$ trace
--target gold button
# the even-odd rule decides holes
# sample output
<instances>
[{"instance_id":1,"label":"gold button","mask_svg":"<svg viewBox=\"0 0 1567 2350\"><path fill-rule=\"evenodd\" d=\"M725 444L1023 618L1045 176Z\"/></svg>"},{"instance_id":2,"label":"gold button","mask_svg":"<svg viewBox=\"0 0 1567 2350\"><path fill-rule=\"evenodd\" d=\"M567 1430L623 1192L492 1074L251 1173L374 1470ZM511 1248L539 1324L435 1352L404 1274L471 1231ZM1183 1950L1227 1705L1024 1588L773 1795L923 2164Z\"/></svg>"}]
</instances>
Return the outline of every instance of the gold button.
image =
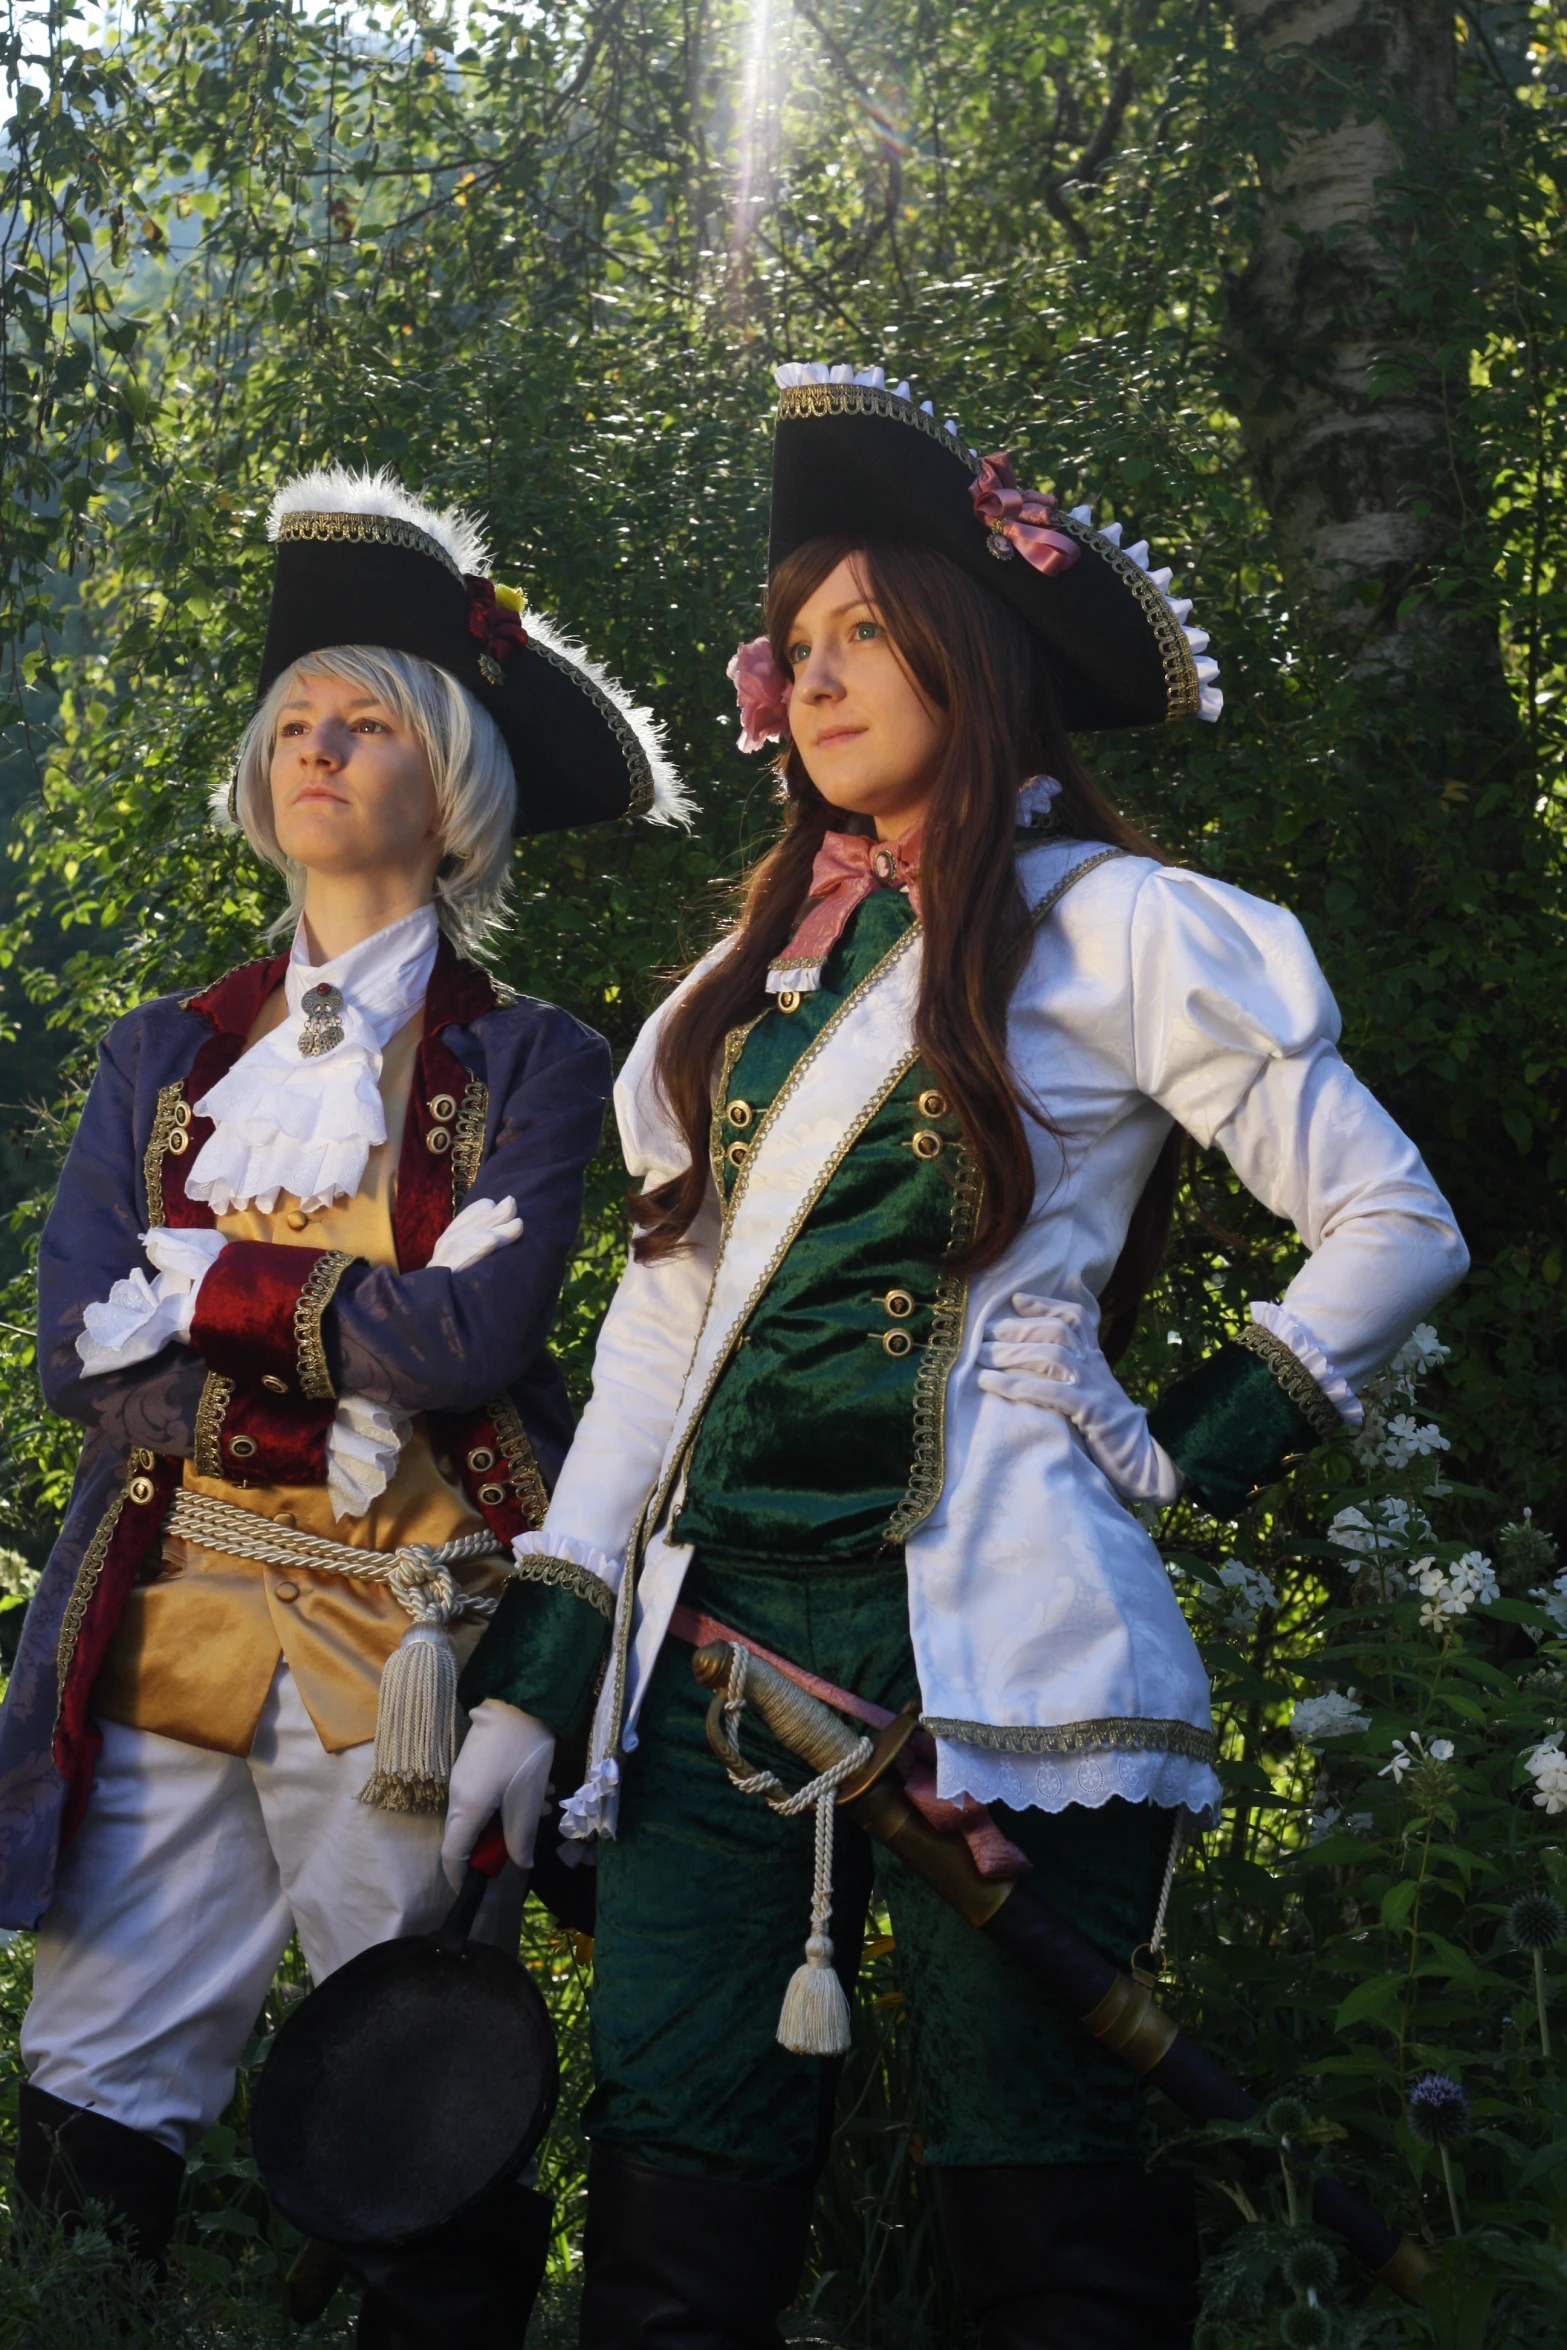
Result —
<instances>
[{"instance_id":1,"label":"gold button","mask_svg":"<svg viewBox=\"0 0 1567 2350\"><path fill-rule=\"evenodd\" d=\"M489 1447L481 1446L470 1451L466 1457L466 1464L469 1470L477 1474L483 1474L495 1465L495 1453Z\"/></svg>"},{"instance_id":2,"label":"gold button","mask_svg":"<svg viewBox=\"0 0 1567 2350\"><path fill-rule=\"evenodd\" d=\"M282 1510L275 1514L271 1522L278 1527L287 1530L295 1530L297 1526L297 1518L291 1510Z\"/></svg>"},{"instance_id":3,"label":"gold button","mask_svg":"<svg viewBox=\"0 0 1567 2350\"><path fill-rule=\"evenodd\" d=\"M927 1089L918 1096L917 1107L920 1115L926 1118L933 1119L946 1115L948 1108L946 1097L935 1089Z\"/></svg>"},{"instance_id":4,"label":"gold button","mask_svg":"<svg viewBox=\"0 0 1567 2350\"><path fill-rule=\"evenodd\" d=\"M425 1146L432 1155L443 1155L450 1150L452 1139L450 1130L443 1126L437 1126L428 1131L425 1137Z\"/></svg>"},{"instance_id":5,"label":"gold button","mask_svg":"<svg viewBox=\"0 0 1567 2350\"><path fill-rule=\"evenodd\" d=\"M270 1373L262 1375L261 1384L266 1390L276 1395L285 1395L289 1392L286 1380L275 1374Z\"/></svg>"},{"instance_id":6,"label":"gold button","mask_svg":"<svg viewBox=\"0 0 1567 2350\"><path fill-rule=\"evenodd\" d=\"M229 1454L236 1459L250 1459L256 1454L258 1447L255 1439L247 1435L239 1434L227 1439Z\"/></svg>"},{"instance_id":7,"label":"gold button","mask_svg":"<svg viewBox=\"0 0 1567 2350\"><path fill-rule=\"evenodd\" d=\"M801 991L786 990L778 993L775 999L777 1009L782 1013L791 1014L798 1010L802 999Z\"/></svg>"},{"instance_id":8,"label":"gold button","mask_svg":"<svg viewBox=\"0 0 1567 2350\"><path fill-rule=\"evenodd\" d=\"M916 1302L910 1293L904 1290L895 1288L888 1292L882 1302L886 1312L895 1319L905 1319L914 1313Z\"/></svg>"},{"instance_id":9,"label":"gold button","mask_svg":"<svg viewBox=\"0 0 1567 2350\"><path fill-rule=\"evenodd\" d=\"M133 1447L128 1457L128 1466L132 1473L150 1472L155 1467L155 1456L151 1450L141 1447Z\"/></svg>"},{"instance_id":10,"label":"gold button","mask_svg":"<svg viewBox=\"0 0 1567 2350\"><path fill-rule=\"evenodd\" d=\"M299 1598L299 1587L291 1581L282 1581L274 1586L274 1597L282 1603L291 1603Z\"/></svg>"},{"instance_id":11,"label":"gold button","mask_svg":"<svg viewBox=\"0 0 1567 2350\"><path fill-rule=\"evenodd\" d=\"M153 1500L156 1488L152 1479L145 1475L138 1475L131 1480L128 1489L129 1498L133 1504L146 1505Z\"/></svg>"},{"instance_id":12,"label":"gold button","mask_svg":"<svg viewBox=\"0 0 1567 2350\"><path fill-rule=\"evenodd\" d=\"M178 1127L185 1128L191 1124L192 1116L191 1106L181 1099L173 1105L172 1114L173 1123Z\"/></svg>"},{"instance_id":13,"label":"gold button","mask_svg":"<svg viewBox=\"0 0 1567 2350\"><path fill-rule=\"evenodd\" d=\"M736 1169L742 1167L748 1155L749 1145L738 1140L731 1143L725 1152L725 1156L729 1164Z\"/></svg>"},{"instance_id":14,"label":"gold button","mask_svg":"<svg viewBox=\"0 0 1567 2350\"><path fill-rule=\"evenodd\" d=\"M940 1155L944 1146L942 1137L929 1129L921 1129L913 1135L912 1146L915 1156L922 1161L932 1161Z\"/></svg>"},{"instance_id":15,"label":"gold button","mask_svg":"<svg viewBox=\"0 0 1567 2350\"><path fill-rule=\"evenodd\" d=\"M904 1329L893 1329L882 1333L881 1340L883 1351L890 1357L897 1359L907 1356L912 1350L914 1342L910 1334Z\"/></svg>"},{"instance_id":16,"label":"gold button","mask_svg":"<svg viewBox=\"0 0 1567 2350\"><path fill-rule=\"evenodd\" d=\"M483 1507L498 1507L508 1499L507 1489L498 1483L488 1482L478 1489L477 1499Z\"/></svg>"},{"instance_id":17,"label":"gold button","mask_svg":"<svg viewBox=\"0 0 1567 2350\"><path fill-rule=\"evenodd\" d=\"M431 1098L427 1106L430 1117L437 1122L446 1123L454 1119L457 1113L457 1104L454 1097L446 1093L441 1093Z\"/></svg>"},{"instance_id":18,"label":"gold button","mask_svg":"<svg viewBox=\"0 0 1567 2350\"><path fill-rule=\"evenodd\" d=\"M729 1122L735 1127L742 1130L749 1128L753 1122L754 1114L751 1104L737 1098L729 1103L726 1114Z\"/></svg>"},{"instance_id":19,"label":"gold button","mask_svg":"<svg viewBox=\"0 0 1567 2350\"><path fill-rule=\"evenodd\" d=\"M296 1208L286 1214L285 1221L288 1229L295 1232L305 1231L309 1220L305 1213Z\"/></svg>"},{"instance_id":20,"label":"gold button","mask_svg":"<svg viewBox=\"0 0 1567 2350\"><path fill-rule=\"evenodd\" d=\"M167 1140L167 1150L171 1155L182 1156L188 1151L190 1139L188 1130L183 1127L175 1127L169 1134Z\"/></svg>"}]
</instances>

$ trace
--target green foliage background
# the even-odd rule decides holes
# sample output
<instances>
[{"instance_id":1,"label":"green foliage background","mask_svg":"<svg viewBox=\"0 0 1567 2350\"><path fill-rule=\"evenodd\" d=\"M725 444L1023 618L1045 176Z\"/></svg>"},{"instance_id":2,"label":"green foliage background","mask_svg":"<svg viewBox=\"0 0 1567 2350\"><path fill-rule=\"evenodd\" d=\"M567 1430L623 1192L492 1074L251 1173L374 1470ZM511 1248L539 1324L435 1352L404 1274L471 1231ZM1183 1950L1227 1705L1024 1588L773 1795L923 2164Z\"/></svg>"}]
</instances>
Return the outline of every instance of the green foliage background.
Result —
<instances>
[{"instance_id":1,"label":"green foliage background","mask_svg":"<svg viewBox=\"0 0 1567 2350\"><path fill-rule=\"evenodd\" d=\"M0 973L7 987L9 1285L0 1309L0 1530L36 1564L68 1492L75 1440L36 1401L28 1256L101 1030L124 1005L246 959L278 901L273 882L205 816L247 714L266 601L265 503L282 474L327 457L396 467L427 494L472 500L491 520L499 568L657 705L704 813L689 837L623 826L522 847L505 976L584 1015L624 1051L668 970L709 942L729 884L775 823L770 777L738 757L724 661L757 624L772 362L802 355L885 363L1018 469L1150 537L1213 634L1228 702L1221 726L1089 745L1104 780L1172 852L1301 912L1344 1009L1346 1051L1424 1146L1475 1247L1476 1272L1442 1319L1453 1352L1434 1400L1452 1447L1435 1541L1493 1551L1503 1518L1564 1531L1567 1367L1563 1344L1563 757L1564 13L1558 0L1460 14L1455 129L1413 141L1384 201L1399 290L1371 370L1371 400L1419 360L1442 382L1458 517L1443 561L1397 584L1370 618L1409 651L1395 669L1347 651L1343 614L1287 585L1241 429L1258 367L1235 323L1271 165L1302 129L1403 104L1397 88L1259 51L1212 0L883 1L543 0L534 8L299 8L274 0L149 0L137 9L8 11L3 353L6 865L0 873ZM1231 1800L1223 1831L1187 1862L1178 1902L1185 2008L1246 2078L1309 2081L1318 2116L1412 2226L1447 2227L1398 2098L1422 2063L1487 2074L1498 2102L1472 2152L1488 2228L1435 2339L1532 2345L1559 2284L1567 2195L1556 2072L1526 2058L1528 2015L1496 1950L1504 1896L1558 1878L1560 1856L1516 1759L1554 1723L1550 1625L1523 1574L1485 1622L1421 1628L1412 1596L1371 1607L1322 1528L1356 1494L1422 1493L1421 1477L1344 1455L1316 1490L1266 1498L1239 1531L1172 1524L1219 1687ZM928 2262L897 2074L896 1990L879 1979L839 2168L820 2309L840 2328L952 2326ZM1287 1279L1294 1246L1212 1162L1194 1169L1131 1368L1146 1393ZM1291 1698L1346 1677L1378 1692L1364 1753L1375 1848L1303 1857L1313 1771L1284 1728ZM1225 2200L1207 2149L1207 2223L1246 2277L1215 2284L1215 2340L1271 2341L1288 2305L1271 2226ZM605 1152L558 1336L579 1389L622 1246L619 1162ZM1377 1774L1395 1732L1444 1724L1473 1709L1445 1823ZM1271 1576L1277 1598L1238 1640L1201 1597L1232 1552ZM1378 2298L1342 2337L1421 2339Z\"/></svg>"}]
</instances>

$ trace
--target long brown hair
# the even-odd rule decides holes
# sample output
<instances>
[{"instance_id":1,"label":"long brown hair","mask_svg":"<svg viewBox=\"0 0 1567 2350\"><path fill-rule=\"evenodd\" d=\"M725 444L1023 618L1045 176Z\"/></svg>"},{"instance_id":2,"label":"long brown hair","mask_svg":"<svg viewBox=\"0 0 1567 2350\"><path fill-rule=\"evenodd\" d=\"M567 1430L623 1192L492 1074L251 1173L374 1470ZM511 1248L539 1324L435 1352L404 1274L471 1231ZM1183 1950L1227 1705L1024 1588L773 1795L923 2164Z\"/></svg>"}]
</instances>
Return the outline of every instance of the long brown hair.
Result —
<instances>
[{"instance_id":1,"label":"long brown hair","mask_svg":"<svg viewBox=\"0 0 1567 2350\"><path fill-rule=\"evenodd\" d=\"M982 1182L977 1226L960 1266L971 1271L995 1261L1021 1229L1034 1202L1035 1176L1022 1118L1055 1131L1046 1110L1018 1086L1009 1065L1006 1030L1008 1003L1029 953L1034 928L1015 871L1016 793L1033 773L1050 773L1063 787L1053 810L1060 833L1164 859L1094 788L1060 723L1049 673L1021 619L944 557L915 545L843 538L811 540L780 564L768 589L766 626L776 662L787 672L790 631L802 606L845 557L853 557L867 593L916 685L947 718L945 746L925 820L921 857L922 976L913 1034L921 1056L959 1120ZM686 995L663 1027L655 1079L687 1146L691 1161L680 1177L633 1200L639 1260L649 1262L678 1248L701 1207L708 1183L713 1074L729 1031L767 1008L766 969L790 938L806 901L814 858L826 832L871 828L821 797L792 744L779 763L788 806L783 837L745 877L735 946ZM1153 1250L1154 1263L1169 1219L1166 1205Z\"/></svg>"}]
</instances>

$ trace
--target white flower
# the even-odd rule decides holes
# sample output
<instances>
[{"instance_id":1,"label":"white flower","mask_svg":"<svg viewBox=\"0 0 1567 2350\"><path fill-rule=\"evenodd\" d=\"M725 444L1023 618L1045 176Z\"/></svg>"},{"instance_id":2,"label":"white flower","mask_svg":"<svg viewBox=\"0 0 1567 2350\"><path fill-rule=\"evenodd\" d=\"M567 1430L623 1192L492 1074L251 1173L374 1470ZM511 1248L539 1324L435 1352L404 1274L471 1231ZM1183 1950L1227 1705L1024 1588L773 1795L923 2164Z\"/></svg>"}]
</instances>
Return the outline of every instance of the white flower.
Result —
<instances>
[{"instance_id":1,"label":"white flower","mask_svg":"<svg viewBox=\"0 0 1567 2350\"><path fill-rule=\"evenodd\" d=\"M1378 1776L1392 1776L1396 1786L1400 1785L1404 1775L1414 1762L1420 1758L1418 1753L1409 1751L1402 1739L1394 1739L1391 1761L1379 1771ZM1413 1746L1418 1749L1421 1743L1418 1733L1412 1733Z\"/></svg>"},{"instance_id":2,"label":"white flower","mask_svg":"<svg viewBox=\"0 0 1567 2350\"><path fill-rule=\"evenodd\" d=\"M1205 1587L1202 1595L1207 1605L1222 1610L1223 1627L1238 1634L1249 1630L1264 1610L1278 1606L1278 1593L1267 1576L1232 1558L1220 1569L1218 1590L1212 1584Z\"/></svg>"},{"instance_id":3,"label":"white flower","mask_svg":"<svg viewBox=\"0 0 1567 2350\"><path fill-rule=\"evenodd\" d=\"M1422 1625L1443 1631L1451 1621L1466 1614L1473 1604L1487 1605L1499 1598L1498 1580L1490 1561L1477 1550L1464 1553L1447 1571L1440 1569L1432 1558L1414 1561L1411 1571L1412 1580L1425 1601L1420 1618Z\"/></svg>"},{"instance_id":4,"label":"white flower","mask_svg":"<svg viewBox=\"0 0 1567 2350\"><path fill-rule=\"evenodd\" d=\"M1548 1617L1559 1631L1567 1632L1567 1571L1563 1571L1551 1586L1532 1588L1530 1597L1541 1603Z\"/></svg>"},{"instance_id":5,"label":"white flower","mask_svg":"<svg viewBox=\"0 0 1567 2350\"><path fill-rule=\"evenodd\" d=\"M1296 1739L1303 1744L1315 1745L1319 1740L1362 1732L1370 1728L1370 1717L1355 1704L1356 1691L1351 1689L1345 1693L1330 1690L1319 1696L1299 1701L1293 1711L1290 1726Z\"/></svg>"},{"instance_id":6,"label":"white flower","mask_svg":"<svg viewBox=\"0 0 1567 2350\"><path fill-rule=\"evenodd\" d=\"M1435 1423L1420 1425L1411 1413L1401 1413L1388 1421L1379 1446L1380 1459L1388 1467L1397 1471L1405 1468L1415 1457L1429 1457L1450 1449L1449 1440L1444 1437Z\"/></svg>"},{"instance_id":7,"label":"white flower","mask_svg":"<svg viewBox=\"0 0 1567 2350\"><path fill-rule=\"evenodd\" d=\"M1395 1355L1388 1367L1388 1374L1398 1378L1419 1379L1449 1359L1451 1350L1441 1342L1434 1328L1430 1324L1420 1323Z\"/></svg>"},{"instance_id":8,"label":"white flower","mask_svg":"<svg viewBox=\"0 0 1567 2350\"><path fill-rule=\"evenodd\" d=\"M1534 1804L1552 1816L1567 1810L1567 1755L1561 1751L1562 1732L1556 1731L1523 1757L1523 1767L1536 1781Z\"/></svg>"},{"instance_id":9,"label":"white flower","mask_svg":"<svg viewBox=\"0 0 1567 2350\"><path fill-rule=\"evenodd\" d=\"M1345 1817L1338 1806L1329 1805L1319 1812L1313 1813L1308 1834L1308 1844L1317 1845L1341 1825L1353 1835L1366 1835L1372 1827L1372 1814L1368 1812L1354 1812Z\"/></svg>"},{"instance_id":10,"label":"white flower","mask_svg":"<svg viewBox=\"0 0 1567 2350\"><path fill-rule=\"evenodd\" d=\"M1445 1738L1439 1738L1432 1741L1428 1751L1432 1759L1440 1764L1451 1760L1456 1750L1453 1741Z\"/></svg>"},{"instance_id":11,"label":"white flower","mask_svg":"<svg viewBox=\"0 0 1567 2350\"><path fill-rule=\"evenodd\" d=\"M1406 1551L1414 1542L1431 1537L1431 1528L1424 1515L1401 1496L1385 1497L1372 1505L1372 1515L1353 1505L1340 1510L1327 1526L1328 1539L1345 1552L1366 1556L1396 1556Z\"/></svg>"}]
</instances>

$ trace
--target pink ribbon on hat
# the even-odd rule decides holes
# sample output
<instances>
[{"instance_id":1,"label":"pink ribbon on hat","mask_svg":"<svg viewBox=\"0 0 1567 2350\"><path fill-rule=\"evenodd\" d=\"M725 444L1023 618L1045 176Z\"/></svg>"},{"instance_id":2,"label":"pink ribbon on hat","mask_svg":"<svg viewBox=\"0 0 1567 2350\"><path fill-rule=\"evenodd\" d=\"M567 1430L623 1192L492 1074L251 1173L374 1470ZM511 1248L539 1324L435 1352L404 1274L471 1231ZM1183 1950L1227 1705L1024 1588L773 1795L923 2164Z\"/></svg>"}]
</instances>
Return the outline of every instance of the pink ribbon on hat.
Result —
<instances>
[{"instance_id":1,"label":"pink ribbon on hat","mask_svg":"<svg viewBox=\"0 0 1567 2350\"><path fill-rule=\"evenodd\" d=\"M923 819L893 842L874 840L861 835L827 831L815 855L809 890L810 908L786 948L774 959L771 969L784 972L825 962L859 904L880 887L906 890L916 915L920 914L919 859L923 829Z\"/></svg>"},{"instance_id":2,"label":"pink ribbon on hat","mask_svg":"<svg viewBox=\"0 0 1567 2350\"><path fill-rule=\"evenodd\" d=\"M783 737L787 730L792 681L776 663L769 638L765 634L739 646L725 673L735 687L741 722L738 744L742 752L752 753Z\"/></svg>"},{"instance_id":3,"label":"pink ribbon on hat","mask_svg":"<svg viewBox=\"0 0 1567 2350\"><path fill-rule=\"evenodd\" d=\"M1077 563L1081 550L1075 539L1053 527L1061 511L1053 493L1022 492L1014 480L1009 454L1004 451L985 457L970 489L975 515L992 531L991 553L1001 554L1014 549L1038 572L1049 576L1063 573Z\"/></svg>"}]
</instances>

